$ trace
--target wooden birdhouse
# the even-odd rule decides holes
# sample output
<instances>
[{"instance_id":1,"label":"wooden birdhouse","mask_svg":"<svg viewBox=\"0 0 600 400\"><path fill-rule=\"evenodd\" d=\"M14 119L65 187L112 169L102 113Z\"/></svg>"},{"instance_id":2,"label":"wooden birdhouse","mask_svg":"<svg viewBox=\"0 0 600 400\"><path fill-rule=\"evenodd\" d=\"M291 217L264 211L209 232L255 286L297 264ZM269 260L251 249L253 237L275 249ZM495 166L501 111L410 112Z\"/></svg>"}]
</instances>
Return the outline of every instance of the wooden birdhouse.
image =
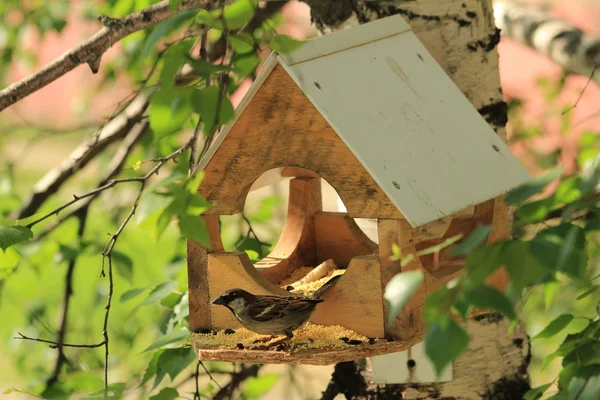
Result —
<instances>
[{"instance_id":1,"label":"wooden birdhouse","mask_svg":"<svg viewBox=\"0 0 600 400\"><path fill-rule=\"evenodd\" d=\"M426 279L392 326L387 326L383 294L386 283L401 270L399 262L390 260L393 245L399 245L405 257L461 233L465 237L480 224L495 226L489 241L506 234L507 212L498 197L531 178L524 168L428 52L401 17L394 16L311 40L294 53L284 55L272 54L238 108L234 119L218 136L199 166L206 173L198 192L215 205L201 216L207 225L212 243L208 248L188 240L190 319L194 348L202 360L284 363L327 364L400 351L420 342L425 334L420 312L426 295L459 274L463 263L446 249L436 254L417 256L402 270L422 269ZM343 274L318 305L305 332L297 333L290 348L270 348L258 340L254 346L228 309L209 303L229 288L242 288L253 294L300 296L298 292L286 290L285 281L302 267L316 267L327 262L335 264L335 274ZM242 212L250 188L261 175L274 170L290 179L288 215L279 241L270 255L254 265L244 252L224 252L219 233L219 216ZM321 177L336 190L348 211L344 213L322 212ZM353 218L378 219L379 245L373 244L357 226ZM504 276L496 274L491 283L501 288L506 284Z\"/></svg>"}]
</instances>

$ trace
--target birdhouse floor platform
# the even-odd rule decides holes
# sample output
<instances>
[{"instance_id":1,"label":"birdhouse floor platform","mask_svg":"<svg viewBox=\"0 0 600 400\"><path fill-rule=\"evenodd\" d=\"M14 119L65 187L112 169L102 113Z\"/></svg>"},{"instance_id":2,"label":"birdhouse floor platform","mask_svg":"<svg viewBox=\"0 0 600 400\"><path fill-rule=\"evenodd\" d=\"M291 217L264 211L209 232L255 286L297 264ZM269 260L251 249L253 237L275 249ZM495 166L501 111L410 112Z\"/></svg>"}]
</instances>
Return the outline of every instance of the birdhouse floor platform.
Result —
<instances>
[{"instance_id":1,"label":"birdhouse floor platform","mask_svg":"<svg viewBox=\"0 0 600 400\"><path fill-rule=\"evenodd\" d=\"M300 329L294 333L294 338L281 344L277 344L281 337L272 338L269 342L264 342L265 336L253 333L242 328L235 331L231 330L214 331L206 333L193 333L192 338L192 344L195 352L200 360L254 363L327 365L395 352L403 351L416 344L420 339L415 336L415 340L390 341L384 338L368 338L340 326L323 326L309 323L306 327Z\"/></svg>"}]
</instances>

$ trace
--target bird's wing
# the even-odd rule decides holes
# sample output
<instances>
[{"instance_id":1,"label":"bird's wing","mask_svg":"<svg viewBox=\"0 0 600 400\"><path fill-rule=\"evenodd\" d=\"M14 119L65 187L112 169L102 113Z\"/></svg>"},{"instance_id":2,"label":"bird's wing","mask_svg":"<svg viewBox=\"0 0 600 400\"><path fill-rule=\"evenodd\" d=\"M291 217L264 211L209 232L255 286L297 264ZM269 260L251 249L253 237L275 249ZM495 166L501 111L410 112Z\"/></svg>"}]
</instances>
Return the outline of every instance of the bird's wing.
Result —
<instances>
[{"instance_id":1,"label":"bird's wing","mask_svg":"<svg viewBox=\"0 0 600 400\"><path fill-rule=\"evenodd\" d=\"M301 299L294 299L292 302L291 299L269 296L260 296L262 297L257 297L255 302L249 306L248 315L256 321L267 321L273 319L280 318L284 313L293 314L302 312L314 307L316 302L317 304L323 300Z\"/></svg>"}]
</instances>

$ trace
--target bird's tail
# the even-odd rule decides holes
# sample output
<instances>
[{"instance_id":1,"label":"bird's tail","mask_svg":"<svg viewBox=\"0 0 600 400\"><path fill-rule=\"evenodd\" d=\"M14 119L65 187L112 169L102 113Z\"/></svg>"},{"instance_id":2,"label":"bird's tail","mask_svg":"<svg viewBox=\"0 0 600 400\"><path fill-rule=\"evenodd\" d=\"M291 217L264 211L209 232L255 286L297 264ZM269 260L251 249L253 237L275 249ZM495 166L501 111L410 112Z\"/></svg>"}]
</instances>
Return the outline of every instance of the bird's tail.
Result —
<instances>
[{"instance_id":1,"label":"bird's tail","mask_svg":"<svg viewBox=\"0 0 600 400\"><path fill-rule=\"evenodd\" d=\"M312 297L314 299L320 299L321 296L337 282L342 275L336 275L330 279L318 289L315 291Z\"/></svg>"}]
</instances>

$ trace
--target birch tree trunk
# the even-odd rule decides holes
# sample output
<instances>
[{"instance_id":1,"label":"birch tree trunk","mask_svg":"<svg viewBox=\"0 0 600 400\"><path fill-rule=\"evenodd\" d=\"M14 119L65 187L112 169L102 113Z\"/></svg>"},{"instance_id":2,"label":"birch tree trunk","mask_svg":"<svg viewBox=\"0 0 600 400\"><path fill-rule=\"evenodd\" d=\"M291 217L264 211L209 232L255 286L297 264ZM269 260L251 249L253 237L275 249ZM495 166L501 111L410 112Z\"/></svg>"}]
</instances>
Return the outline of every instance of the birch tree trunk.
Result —
<instances>
[{"instance_id":1,"label":"birch tree trunk","mask_svg":"<svg viewBox=\"0 0 600 400\"><path fill-rule=\"evenodd\" d=\"M457 2L452 0L394 0L386 1L358 0L304 0L311 8L311 17L322 35L395 14L402 15L425 46L479 112L501 137L505 139L505 127L507 120L507 104L503 101L499 78L497 45L500 39L500 31L495 27L492 0L466 0ZM529 341L522 329L516 329L512 334L508 334L509 323L497 314L486 314L470 320L465 326L472 339L469 350L454 363L454 381L442 384L422 385L389 385L385 387L369 384L368 372L359 370L351 363L338 364L323 399L332 399L341 392L348 399L398 399L402 398L425 399L521 399L530 388L527 370L529 359Z\"/></svg>"}]
</instances>

